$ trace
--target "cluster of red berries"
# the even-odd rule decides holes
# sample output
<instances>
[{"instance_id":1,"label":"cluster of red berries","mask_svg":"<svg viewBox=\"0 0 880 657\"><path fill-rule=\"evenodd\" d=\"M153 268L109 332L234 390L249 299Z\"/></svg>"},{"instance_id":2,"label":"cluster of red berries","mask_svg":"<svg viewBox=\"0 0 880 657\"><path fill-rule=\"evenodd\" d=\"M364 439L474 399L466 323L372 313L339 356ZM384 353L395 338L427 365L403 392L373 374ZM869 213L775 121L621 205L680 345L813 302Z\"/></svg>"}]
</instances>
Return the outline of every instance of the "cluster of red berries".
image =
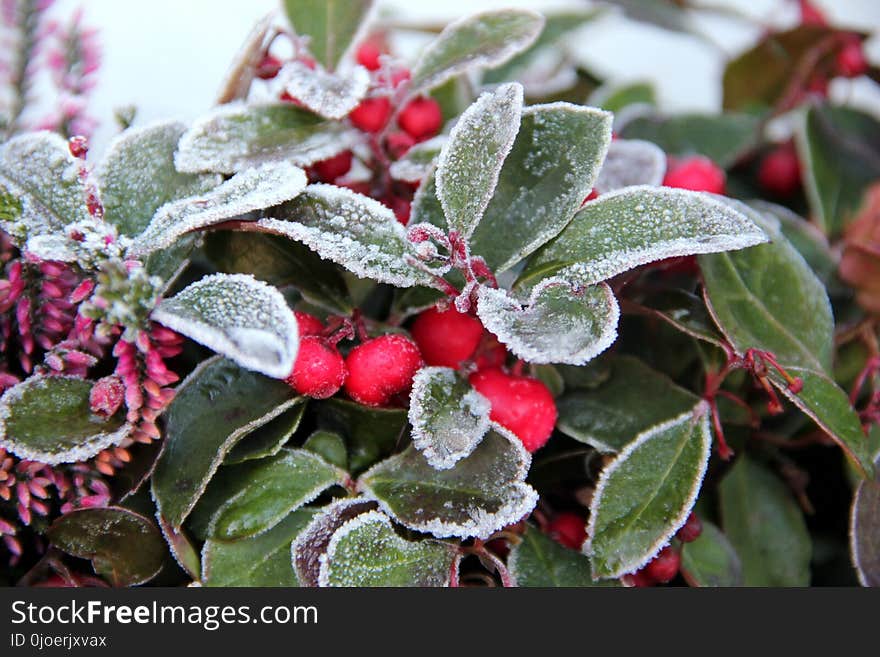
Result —
<instances>
[{"instance_id":1,"label":"cluster of red berries","mask_svg":"<svg viewBox=\"0 0 880 657\"><path fill-rule=\"evenodd\" d=\"M681 562L680 546L676 547L670 545L662 549L653 560L637 571L624 577L629 585L636 587L647 587L670 582L676 577L680 570ZM682 543L687 543L695 540L702 534L702 524L699 518L691 511L685 523L678 531L675 537Z\"/></svg>"}]
</instances>

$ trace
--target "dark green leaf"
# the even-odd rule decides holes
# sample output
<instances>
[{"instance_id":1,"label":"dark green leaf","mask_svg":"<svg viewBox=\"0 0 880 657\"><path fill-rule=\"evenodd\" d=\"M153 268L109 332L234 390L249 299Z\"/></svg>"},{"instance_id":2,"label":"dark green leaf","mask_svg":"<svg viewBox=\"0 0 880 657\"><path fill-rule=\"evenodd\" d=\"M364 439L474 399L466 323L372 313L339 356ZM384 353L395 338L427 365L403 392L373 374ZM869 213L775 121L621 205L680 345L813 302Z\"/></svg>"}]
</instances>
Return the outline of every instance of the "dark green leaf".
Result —
<instances>
[{"instance_id":1,"label":"dark green leaf","mask_svg":"<svg viewBox=\"0 0 880 657\"><path fill-rule=\"evenodd\" d=\"M850 544L852 560L862 586L880 587L880 481L874 479L860 481L853 500L850 521ZM880 458L874 463L880 468Z\"/></svg>"},{"instance_id":2,"label":"dark green leaf","mask_svg":"<svg viewBox=\"0 0 880 657\"><path fill-rule=\"evenodd\" d=\"M341 398L333 398L317 404L320 427L339 433L346 441L349 453L349 465L352 473L357 474L391 453L398 444L407 425L407 411L403 409L389 409L368 407Z\"/></svg>"},{"instance_id":3,"label":"dark green leaf","mask_svg":"<svg viewBox=\"0 0 880 657\"><path fill-rule=\"evenodd\" d=\"M298 429L306 408L305 399L301 402L264 425L256 429L238 443L229 451L224 460L224 465L229 465L276 455Z\"/></svg>"},{"instance_id":4,"label":"dark green leaf","mask_svg":"<svg viewBox=\"0 0 880 657\"><path fill-rule=\"evenodd\" d=\"M696 26L689 12L678 3L673 0L605 0L612 4L621 7L627 16L634 20L647 23L668 30L690 34L699 34Z\"/></svg>"},{"instance_id":5,"label":"dark green leaf","mask_svg":"<svg viewBox=\"0 0 880 657\"><path fill-rule=\"evenodd\" d=\"M591 587L596 585L592 577L589 559L581 553L564 547L542 533L531 525L523 535L520 543L512 547L508 562L509 569L518 587ZM613 586L618 585L616 580L601 582L600 586Z\"/></svg>"},{"instance_id":6,"label":"dark green leaf","mask_svg":"<svg viewBox=\"0 0 880 657\"><path fill-rule=\"evenodd\" d=\"M345 443L341 436L332 432L319 430L310 435L303 445L303 449L308 450L320 456L329 463L344 470L348 470L348 456Z\"/></svg>"},{"instance_id":7,"label":"dark green leaf","mask_svg":"<svg viewBox=\"0 0 880 657\"><path fill-rule=\"evenodd\" d=\"M162 534L169 547L171 553L177 563L194 581L199 579L202 566L199 555L188 538L183 531L172 527L159 513L155 515Z\"/></svg>"},{"instance_id":8,"label":"dark green leaf","mask_svg":"<svg viewBox=\"0 0 880 657\"><path fill-rule=\"evenodd\" d=\"M328 70L334 70L356 41L373 4L372 0L284 0L283 5L287 15L298 36L309 36L309 52Z\"/></svg>"},{"instance_id":9,"label":"dark green leaf","mask_svg":"<svg viewBox=\"0 0 880 657\"><path fill-rule=\"evenodd\" d=\"M648 82L634 82L634 83L617 86L608 86L604 85L598 89L590 96L588 104L602 108L613 113L618 120L621 112L633 106L645 106L652 107L657 104L656 91L652 83ZM626 125L624 125L620 134L625 135Z\"/></svg>"},{"instance_id":10,"label":"dark green leaf","mask_svg":"<svg viewBox=\"0 0 880 657\"><path fill-rule=\"evenodd\" d=\"M699 587L735 587L743 585L742 567L738 554L725 535L714 524L704 521L701 535L694 541L683 545L681 555L681 571L690 586Z\"/></svg>"}]
</instances>

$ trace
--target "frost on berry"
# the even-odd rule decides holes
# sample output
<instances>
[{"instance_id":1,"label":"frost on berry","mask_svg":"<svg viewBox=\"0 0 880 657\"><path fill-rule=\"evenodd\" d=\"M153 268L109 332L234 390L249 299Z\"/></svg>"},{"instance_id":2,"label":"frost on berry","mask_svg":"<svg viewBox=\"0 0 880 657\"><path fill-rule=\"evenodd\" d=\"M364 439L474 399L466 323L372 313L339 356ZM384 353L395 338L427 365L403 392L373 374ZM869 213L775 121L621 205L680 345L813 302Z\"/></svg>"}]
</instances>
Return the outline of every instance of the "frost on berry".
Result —
<instances>
[{"instance_id":1,"label":"frost on berry","mask_svg":"<svg viewBox=\"0 0 880 657\"><path fill-rule=\"evenodd\" d=\"M448 585L452 563L456 555L456 547L433 540L409 541L398 536L388 516L378 511L369 511L349 520L334 533L328 545L326 553L321 556L318 581L319 586L353 587L358 586L377 586L444 587Z\"/></svg>"},{"instance_id":2,"label":"frost on berry","mask_svg":"<svg viewBox=\"0 0 880 657\"><path fill-rule=\"evenodd\" d=\"M294 198L306 187L307 177L303 170L289 163L271 163L242 171L209 192L168 203L158 209L146 229L134 239L131 249L132 255L143 256L155 250L172 246L182 235L239 217L244 217L247 213L271 207Z\"/></svg>"},{"instance_id":3,"label":"frost on berry","mask_svg":"<svg viewBox=\"0 0 880 657\"><path fill-rule=\"evenodd\" d=\"M281 293L275 288L248 275L214 274L190 285L173 297L163 300L152 313L152 319L230 358L242 366L275 378L284 378L290 373L296 357L299 339L296 319Z\"/></svg>"},{"instance_id":4,"label":"frost on berry","mask_svg":"<svg viewBox=\"0 0 880 657\"><path fill-rule=\"evenodd\" d=\"M442 537L473 537L486 538L506 525L516 522L533 509L537 501L537 492L524 482L532 459L518 438L499 425L492 425L491 429L473 452L450 469L437 470L428 463L423 454L412 447L375 465L359 479L358 486L365 496L378 502L383 511L408 528Z\"/></svg>"},{"instance_id":5,"label":"frost on berry","mask_svg":"<svg viewBox=\"0 0 880 657\"><path fill-rule=\"evenodd\" d=\"M584 286L560 276L547 279L535 286L525 307L506 291L483 286L479 289L477 313L487 330L494 334L508 349L521 358L532 363L563 363L582 366L607 349L616 340L619 308L611 289L605 284Z\"/></svg>"},{"instance_id":6,"label":"frost on berry","mask_svg":"<svg viewBox=\"0 0 880 657\"><path fill-rule=\"evenodd\" d=\"M430 465L439 470L451 468L461 459L467 457L476 447L489 429L490 403L457 375L453 369L442 367L427 367L420 370L415 376L410 397L409 421L412 426L412 436L415 447L422 452Z\"/></svg>"},{"instance_id":7,"label":"frost on berry","mask_svg":"<svg viewBox=\"0 0 880 657\"><path fill-rule=\"evenodd\" d=\"M298 61L285 65L280 74L288 94L310 110L325 118L339 120L348 115L360 102L365 96L370 83L370 75L364 67L357 66L343 73L329 73L320 69L313 69Z\"/></svg>"},{"instance_id":8,"label":"frost on berry","mask_svg":"<svg viewBox=\"0 0 880 657\"><path fill-rule=\"evenodd\" d=\"M393 179L406 182L417 183L424 179L433 169L435 162L448 138L446 135L439 135L428 140L414 145L400 158L391 164L389 171Z\"/></svg>"},{"instance_id":9,"label":"frost on berry","mask_svg":"<svg viewBox=\"0 0 880 657\"><path fill-rule=\"evenodd\" d=\"M618 139L611 142L607 155L594 186L595 191L600 195L629 186L641 185L658 186L662 184L666 169L666 156L663 150L651 142L639 140L628 140Z\"/></svg>"},{"instance_id":10,"label":"frost on berry","mask_svg":"<svg viewBox=\"0 0 880 657\"><path fill-rule=\"evenodd\" d=\"M302 167L324 160L350 148L358 141L357 133L339 122L324 119L306 110L294 107L289 103L277 103L257 105L231 103L222 106L196 121L181 138L175 158L175 164L179 171L190 173L213 172L230 174L267 163L288 162Z\"/></svg>"},{"instance_id":11,"label":"frost on berry","mask_svg":"<svg viewBox=\"0 0 880 657\"><path fill-rule=\"evenodd\" d=\"M422 263L415 245L407 239L405 229L399 223L391 210L377 201L347 189L325 184L309 185L299 197L272 210L269 218L258 220L256 225L268 232L282 235L303 243L324 258L339 264L358 276L401 287L410 287L416 285L435 286L435 274L443 274L445 270L428 270Z\"/></svg>"}]
</instances>

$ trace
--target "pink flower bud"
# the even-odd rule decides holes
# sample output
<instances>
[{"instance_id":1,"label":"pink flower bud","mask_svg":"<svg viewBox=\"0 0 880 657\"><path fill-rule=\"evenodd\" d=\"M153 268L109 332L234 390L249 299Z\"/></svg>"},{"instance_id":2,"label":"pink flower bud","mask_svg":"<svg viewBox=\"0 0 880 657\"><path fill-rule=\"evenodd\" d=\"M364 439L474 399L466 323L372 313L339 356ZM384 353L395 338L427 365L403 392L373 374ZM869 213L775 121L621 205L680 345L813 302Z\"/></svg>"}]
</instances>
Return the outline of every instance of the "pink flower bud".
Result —
<instances>
[{"instance_id":1,"label":"pink flower bud","mask_svg":"<svg viewBox=\"0 0 880 657\"><path fill-rule=\"evenodd\" d=\"M121 405L125 396L125 388L123 382L116 376L107 376L97 381L90 392L90 407L93 413L105 418L114 415Z\"/></svg>"}]
</instances>

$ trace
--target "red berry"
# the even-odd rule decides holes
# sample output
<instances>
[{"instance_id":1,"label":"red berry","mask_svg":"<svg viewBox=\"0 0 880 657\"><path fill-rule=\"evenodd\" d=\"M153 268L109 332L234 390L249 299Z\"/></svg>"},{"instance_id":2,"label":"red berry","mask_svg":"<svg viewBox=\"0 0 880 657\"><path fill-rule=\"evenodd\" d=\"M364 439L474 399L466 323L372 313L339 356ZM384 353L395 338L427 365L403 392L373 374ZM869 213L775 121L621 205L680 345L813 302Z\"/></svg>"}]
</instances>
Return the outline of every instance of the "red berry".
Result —
<instances>
[{"instance_id":1,"label":"red berry","mask_svg":"<svg viewBox=\"0 0 880 657\"><path fill-rule=\"evenodd\" d=\"M633 587L649 587L654 586L657 582L646 573L644 569L635 572L626 576L629 580L629 584Z\"/></svg>"},{"instance_id":2,"label":"red berry","mask_svg":"<svg viewBox=\"0 0 880 657\"><path fill-rule=\"evenodd\" d=\"M406 226L409 221L411 210L411 201L392 194L383 199L383 203L393 211L399 223Z\"/></svg>"},{"instance_id":3,"label":"red berry","mask_svg":"<svg viewBox=\"0 0 880 657\"><path fill-rule=\"evenodd\" d=\"M844 77L853 78L863 75L868 70L869 65L864 53L861 43L856 38L848 41L838 53L836 57L837 72Z\"/></svg>"},{"instance_id":4,"label":"red berry","mask_svg":"<svg viewBox=\"0 0 880 657\"><path fill-rule=\"evenodd\" d=\"M294 367L286 382L299 394L318 399L325 399L334 395L342 386L346 379L347 373L345 362L338 350L325 339L314 336L306 336L300 340L299 349Z\"/></svg>"},{"instance_id":5,"label":"red berry","mask_svg":"<svg viewBox=\"0 0 880 657\"><path fill-rule=\"evenodd\" d=\"M88 139L84 136L74 136L69 139L68 143L69 151L74 158L81 159L85 159L88 151Z\"/></svg>"},{"instance_id":6,"label":"red berry","mask_svg":"<svg viewBox=\"0 0 880 657\"><path fill-rule=\"evenodd\" d=\"M345 390L354 401L369 406L386 406L397 396L408 392L415 374L424 364L416 343L401 334L388 334L367 341L352 349L345 362L350 372L345 384Z\"/></svg>"},{"instance_id":7,"label":"red berry","mask_svg":"<svg viewBox=\"0 0 880 657\"><path fill-rule=\"evenodd\" d=\"M569 512L564 512L557 515L547 526L547 533L555 540L562 545L575 550L580 550L586 538L586 524L583 518L577 514Z\"/></svg>"},{"instance_id":8,"label":"red berry","mask_svg":"<svg viewBox=\"0 0 880 657\"><path fill-rule=\"evenodd\" d=\"M348 173L352 166L353 155L351 151L344 151L337 155L325 160L316 163L312 165L312 169L319 179L326 182L332 182Z\"/></svg>"},{"instance_id":9,"label":"red berry","mask_svg":"<svg viewBox=\"0 0 880 657\"><path fill-rule=\"evenodd\" d=\"M325 328L320 319L311 314L299 311L295 311L295 317L297 321L300 338L307 336L319 336L323 334Z\"/></svg>"},{"instance_id":10,"label":"red berry","mask_svg":"<svg viewBox=\"0 0 880 657\"><path fill-rule=\"evenodd\" d=\"M415 144L415 140L407 133L403 132L394 132L389 135L386 141L386 147L389 153L394 159L398 159L404 155Z\"/></svg>"},{"instance_id":11,"label":"red berry","mask_svg":"<svg viewBox=\"0 0 880 657\"><path fill-rule=\"evenodd\" d=\"M658 583L666 583L670 581L678 574L681 560L679 552L675 550L671 547L667 546L650 562L644 568L645 574Z\"/></svg>"},{"instance_id":12,"label":"red berry","mask_svg":"<svg viewBox=\"0 0 880 657\"><path fill-rule=\"evenodd\" d=\"M438 133L442 125L442 112L438 102L432 98L422 97L410 101L403 109L398 118L398 125L418 142L434 136Z\"/></svg>"},{"instance_id":13,"label":"red berry","mask_svg":"<svg viewBox=\"0 0 880 657\"><path fill-rule=\"evenodd\" d=\"M400 68L393 71L391 75L391 88L395 88L402 83L411 79L411 71L406 68Z\"/></svg>"},{"instance_id":14,"label":"red berry","mask_svg":"<svg viewBox=\"0 0 880 657\"><path fill-rule=\"evenodd\" d=\"M702 523L695 513L691 512L688 517L684 525L680 528L676 534L676 538L685 543L691 542L697 539L702 534Z\"/></svg>"},{"instance_id":15,"label":"red berry","mask_svg":"<svg viewBox=\"0 0 880 657\"><path fill-rule=\"evenodd\" d=\"M490 418L508 429L519 437L528 452L534 452L546 443L553 431L557 417L555 402L551 393L544 383L537 379L525 376L509 375L496 368L474 372L469 379L471 384L477 391L488 399L491 405Z\"/></svg>"},{"instance_id":16,"label":"red berry","mask_svg":"<svg viewBox=\"0 0 880 657\"><path fill-rule=\"evenodd\" d=\"M695 191L704 191L719 194L724 194L726 177L724 171L708 158L698 155L680 159L670 158L663 184L667 186Z\"/></svg>"},{"instance_id":17,"label":"red berry","mask_svg":"<svg viewBox=\"0 0 880 657\"><path fill-rule=\"evenodd\" d=\"M367 133L377 133L381 131L389 120L392 110L391 103L388 97L381 96L379 97L368 98L363 101L349 114L349 118L354 126Z\"/></svg>"},{"instance_id":18,"label":"red berry","mask_svg":"<svg viewBox=\"0 0 880 657\"><path fill-rule=\"evenodd\" d=\"M781 197L789 197L799 188L801 183L800 164L794 148L790 143L776 148L763 157L757 173L758 182L765 191Z\"/></svg>"},{"instance_id":19,"label":"red berry","mask_svg":"<svg viewBox=\"0 0 880 657\"><path fill-rule=\"evenodd\" d=\"M370 183L365 181L352 181L339 185L349 189L357 193L368 196L372 195L372 188Z\"/></svg>"},{"instance_id":20,"label":"red berry","mask_svg":"<svg viewBox=\"0 0 880 657\"><path fill-rule=\"evenodd\" d=\"M483 326L479 320L467 314L458 312L453 308L443 311L432 308L421 313L412 325L411 333L425 360L428 365L456 368L464 361L471 359L483 336Z\"/></svg>"},{"instance_id":21,"label":"red berry","mask_svg":"<svg viewBox=\"0 0 880 657\"><path fill-rule=\"evenodd\" d=\"M258 64L255 71L256 78L257 77L264 80L268 80L276 77L281 68L282 64L279 59L267 53Z\"/></svg>"},{"instance_id":22,"label":"red berry","mask_svg":"<svg viewBox=\"0 0 880 657\"><path fill-rule=\"evenodd\" d=\"M356 55L356 61L365 68L371 71L378 70L381 66L380 57L383 53L381 48L375 42L367 41L358 48Z\"/></svg>"},{"instance_id":23,"label":"red berry","mask_svg":"<svg viewBox=\"0 0 880 657\"><path fill-rule=\"evenodd\" d=\"M824 14L808 0L799 0L802 25L811 25L824 26L828 24Z\"/></svg>"}]
</instances>

